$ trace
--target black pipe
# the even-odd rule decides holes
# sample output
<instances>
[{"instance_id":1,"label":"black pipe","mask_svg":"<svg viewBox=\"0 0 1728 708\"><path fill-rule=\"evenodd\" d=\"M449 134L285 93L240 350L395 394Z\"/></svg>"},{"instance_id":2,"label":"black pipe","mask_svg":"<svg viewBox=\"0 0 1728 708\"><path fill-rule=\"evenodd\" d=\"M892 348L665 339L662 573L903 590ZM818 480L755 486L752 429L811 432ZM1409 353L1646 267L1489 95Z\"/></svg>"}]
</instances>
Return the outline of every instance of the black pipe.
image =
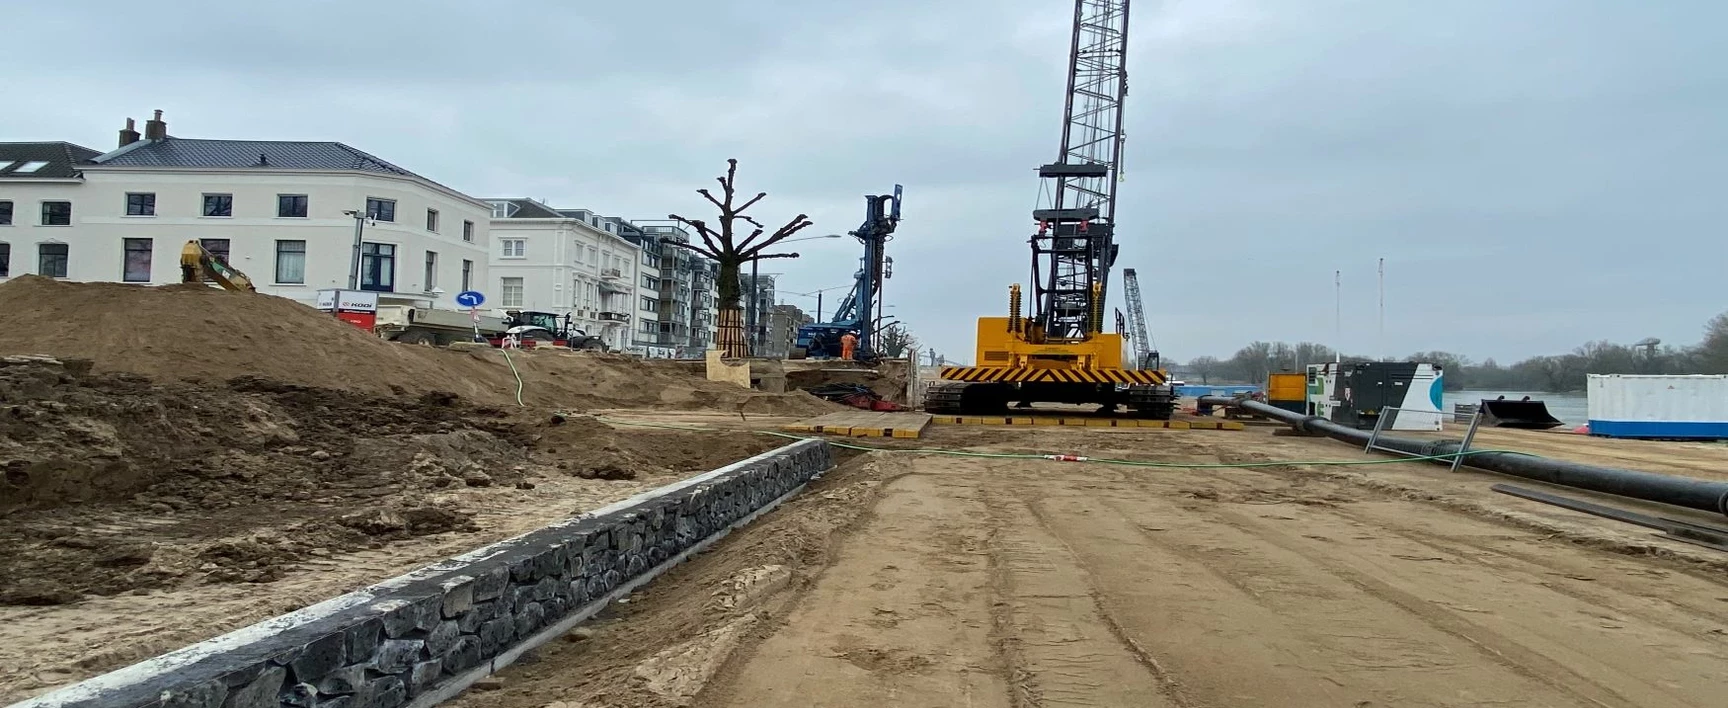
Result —
<instances>
[{"instance_id":1,"label":"black pipe","mask_svg":"<svg viewBox=\"0 0 1728 708\"><path fill-rule=\"evenodd\" d=\"M1569 462L1520 453L1482 452L1466 455L1463 464L1490 471L1564 486L1728 515L1728 483ZM1277 408L1255 400L1207 396L1199 398L1202 405L1234 407L1284 422L1301 431L1323 434L1338 440L1363 446L1367 444L1371 432L1347 427L1322 418ZM1449 440L1435 441L1387 436L1383 434L1375 441L1378 446L1420 456L1444 456L1459 453L1463 443Z\"/></svg>"}]
</instances>

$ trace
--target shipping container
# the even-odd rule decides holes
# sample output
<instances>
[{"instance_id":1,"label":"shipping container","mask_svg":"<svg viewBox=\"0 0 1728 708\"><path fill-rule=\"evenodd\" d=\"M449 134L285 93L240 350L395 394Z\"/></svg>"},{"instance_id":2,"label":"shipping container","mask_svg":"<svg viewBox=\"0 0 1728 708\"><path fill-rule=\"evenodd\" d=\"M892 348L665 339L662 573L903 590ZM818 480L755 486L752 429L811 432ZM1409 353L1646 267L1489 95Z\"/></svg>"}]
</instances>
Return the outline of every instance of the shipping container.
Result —
<instances>
[{"instance_id":1,"label":"shipping container","mask_svg":"<svg viewBox=\"0 0 1728 708\"><path fill-rule=\"evenodd\" d=\"M1592 435L1621 438L1687 439L1728 439L1728 375L1657 375L1593 374L1588 377L1587 393L1588 427Z\"/></svg>"}]
</instances>

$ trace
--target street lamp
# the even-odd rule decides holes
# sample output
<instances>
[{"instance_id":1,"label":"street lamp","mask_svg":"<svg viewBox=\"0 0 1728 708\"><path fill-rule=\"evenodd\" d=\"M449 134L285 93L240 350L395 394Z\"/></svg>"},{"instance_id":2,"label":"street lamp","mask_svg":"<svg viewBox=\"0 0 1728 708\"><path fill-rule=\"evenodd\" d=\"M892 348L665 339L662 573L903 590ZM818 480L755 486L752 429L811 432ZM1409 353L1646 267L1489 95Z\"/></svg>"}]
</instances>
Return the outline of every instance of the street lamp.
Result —
<instances>
[{"instance_id":1,"label":"street lamp","mask_svg":"<svg viewBox=\"0 0 1728 708\"><path fill-rule=\"evenodd\" d=\"M355 219L355 231L352 252L352 260L348 287L351 291L360 289L360 282L362 258L362 246L363 230L366 222L371 220L370 214L360 210L344 210L343 214Z\"/></svg>"}]
</instances>

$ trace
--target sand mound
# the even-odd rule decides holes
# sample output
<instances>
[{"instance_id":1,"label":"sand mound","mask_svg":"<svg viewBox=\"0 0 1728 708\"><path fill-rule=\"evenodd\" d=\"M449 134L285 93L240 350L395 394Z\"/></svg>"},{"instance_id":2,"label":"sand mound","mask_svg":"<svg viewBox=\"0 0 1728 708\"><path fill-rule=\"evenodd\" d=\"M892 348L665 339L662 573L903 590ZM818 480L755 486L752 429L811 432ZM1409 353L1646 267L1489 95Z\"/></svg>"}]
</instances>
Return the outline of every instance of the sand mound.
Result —
<instances>
[{"instance_id":1,"label":"sand mound","mask_svg":"<svg viewBox=\"0 0 1728 708\"><path fill-rule=\"evenodd\" d=\"M24 275L0 285L0 354L40 354L91 361L95 372L127 372L159 380L219 384L235 377L252 376L289 384L380 395L447 391L477 403L514 405L520 372L523 402L530 406L584 410L613 408L710 409L757 414L810 415L835 409L807 395L762 394L708 381L685 371L649 366L628 356L546 351L513 353L514 372L499 350L452 351L387 342L297 302L275 296L231 292L198 285L151 287L110 283L74 283Z\"/></svg>"}]
</instances>

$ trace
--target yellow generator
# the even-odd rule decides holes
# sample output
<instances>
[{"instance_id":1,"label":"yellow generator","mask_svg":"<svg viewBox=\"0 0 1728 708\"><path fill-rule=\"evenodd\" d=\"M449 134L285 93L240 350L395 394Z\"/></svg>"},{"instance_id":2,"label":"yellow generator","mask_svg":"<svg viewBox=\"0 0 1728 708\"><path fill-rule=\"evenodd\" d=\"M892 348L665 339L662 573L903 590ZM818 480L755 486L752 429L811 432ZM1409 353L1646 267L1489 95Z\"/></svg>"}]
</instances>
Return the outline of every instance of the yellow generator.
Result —
<instances>
[{"instance_id":1,"label":"yellow generator","mask_svg":"<svg viewBox=\"0 0 1728 708\"><path fill-rule=\"evenodd\" d=\"M1077 0L1070 52L1066 106L1058 161L1039 168L1039 178L1053 180L1048 207L1032 211L1038 229L1032 237L1031 312L1022 317L1022 287L1011 287L1009 316L978 319L976 366L945 367L925 398L925 409L931 413L1002 414L1012 406L1027 408L1036 403L1098 404L1107 413L1125 405L1141 417L1168 419L1174 411L1175 395L1155 358L1124 367L1121 335L1102 331L1106 286L1119 249L1114 240L1117 169L1122 139L1122 100L1126 92L1127 6L1126 0Z\"/></svg>"}]
</instances>

